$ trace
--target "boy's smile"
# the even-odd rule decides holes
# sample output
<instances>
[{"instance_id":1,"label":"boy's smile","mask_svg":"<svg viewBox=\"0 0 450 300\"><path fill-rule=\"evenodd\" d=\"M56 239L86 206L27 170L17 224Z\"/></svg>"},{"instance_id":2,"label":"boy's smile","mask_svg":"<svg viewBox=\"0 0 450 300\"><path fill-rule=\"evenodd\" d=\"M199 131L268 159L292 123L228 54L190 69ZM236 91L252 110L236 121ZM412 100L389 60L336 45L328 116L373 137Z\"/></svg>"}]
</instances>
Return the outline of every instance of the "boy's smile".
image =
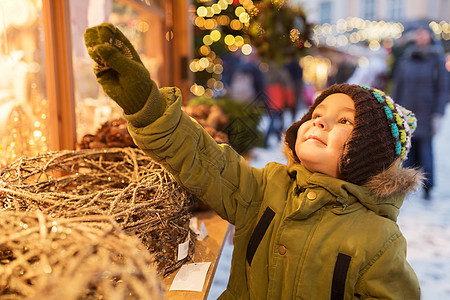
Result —
<instances>
[{"instance_id":1,"label":"boy's smile","mask_svg":"<svg viewBox=\"0 0 450 300\"><path fill-rule=\"evenodd\" d=\"M318 137L314 135L309 135L307 136L305 141L308 142L316 142L320 144L324 144L322 145L326 146L326 143L324 142Z\"/></svg>"},{"instance_id":2,"label":"boy's smile","mask_svg":"<svg viewBox=\"0 0 450 300\"><path fill-rule=\"evenodd\" d=\"M298 130L295 148L296 153L301 163L310 171L323 173L335 177L339 177L339 162L343 152L344 145L349 138L354 126L355 111L354 102L348 95L341 93L337 93L328 96L313 110L312 119L302 124Z\"/></svg>"}]
</instances>

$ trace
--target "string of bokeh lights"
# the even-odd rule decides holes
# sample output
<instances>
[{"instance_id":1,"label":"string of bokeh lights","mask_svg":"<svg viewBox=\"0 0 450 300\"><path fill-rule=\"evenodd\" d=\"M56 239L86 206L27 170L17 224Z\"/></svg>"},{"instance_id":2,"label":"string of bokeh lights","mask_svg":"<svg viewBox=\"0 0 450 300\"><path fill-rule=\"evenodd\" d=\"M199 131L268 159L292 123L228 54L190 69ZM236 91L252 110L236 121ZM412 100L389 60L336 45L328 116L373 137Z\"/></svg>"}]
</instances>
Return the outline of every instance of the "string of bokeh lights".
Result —
<instances>
[{"instance_id":1,"label":"string of bokeh lights","mask_svg":"<svg viewBox=\"0 0 450 300\"><path fill-rule=\"evenodd\" d=\"M234 52L239 50L245 55L250 55L254 50L248 38L244 35L222 34L221 26L229 26L232 30L239 31L247 27L251 17L250 12L254 11L255 5L251 0L221 0L210 6L198 6L193 22L198 28L210 32L203 36L203 44L199 49L201 57L193 59L188 67L193 73L205 71L211 74L211 78L207 82L206 87L196 83L191 86L190 91L196 96L212 97L224 89L224 85L222 81L223 62L211 48L211 44L219 42L224 43L228 50ZM355 17L350 17L345 19L340 19L334 24L326 23L314 26L312 39L315 46L323 46L340 48L363 43L367 44L370 50L377 51L382 47L392 47L395 40L401 38L405 29L401 22L371 21ZM433 21L428 24L437 37L446 40L450 40L450 24L445 21L437 22ZM234 3L236 19L231 19L226 15L220 15L225 10ZM264 72L265 68L263 63L260 67Z\"/></svg>"}]
</instances>

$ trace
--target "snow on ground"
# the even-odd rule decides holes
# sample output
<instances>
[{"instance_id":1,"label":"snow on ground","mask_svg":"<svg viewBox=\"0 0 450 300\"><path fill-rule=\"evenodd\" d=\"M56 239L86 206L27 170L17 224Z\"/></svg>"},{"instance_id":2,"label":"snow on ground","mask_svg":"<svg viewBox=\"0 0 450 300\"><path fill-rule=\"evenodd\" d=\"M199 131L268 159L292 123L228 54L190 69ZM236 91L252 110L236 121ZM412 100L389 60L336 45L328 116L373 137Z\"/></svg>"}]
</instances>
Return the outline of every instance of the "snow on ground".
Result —
<instances>
[{"instance_id":1,"label":"snow on ground","mask_svg":"<svg viewBox=\"0 0 450 300\"><path fill-rule=\"evenodd\" d=\"M447 112L442 122L441 129L434 139L435 153L436 182L430 200L423 199L421 190L411 194L406 199L400 212L398 223L408 243L408 260L418 276L422 291L422 300L450 299L450 108L447 106ZM209 295L207 299L217 299L227 285L233 248L232 244L227 242L224 248ZM264 166L267 162L274 161L285 163L281 148L276 139L272 137L269 149L255 149L251 165L259 168Z\"/></svg>"},{"instance_id":2,"label":"snow on ground","mask_svg":"<svg viewBox=\"0 0 450 300\"><path fill-rule=\"evenodd\" d=\"M423 200L421 191L411 194L405 201L401 210L398 222L401 229L408 242L408 260L418 276L422 291L422 300L441 299L450 299L450 105L448 108L440 130L434 139L436 180L436 184L430 200Z\"/></svg>"}]
</instances>

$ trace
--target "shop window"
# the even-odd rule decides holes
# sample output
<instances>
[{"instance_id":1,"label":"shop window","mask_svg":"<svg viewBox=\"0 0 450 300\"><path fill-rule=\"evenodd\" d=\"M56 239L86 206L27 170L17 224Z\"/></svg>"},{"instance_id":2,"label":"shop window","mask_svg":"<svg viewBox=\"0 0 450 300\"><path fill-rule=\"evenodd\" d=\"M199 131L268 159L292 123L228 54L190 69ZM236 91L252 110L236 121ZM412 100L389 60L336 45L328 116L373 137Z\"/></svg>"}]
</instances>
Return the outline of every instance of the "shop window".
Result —
<instances>
[{"instance_id":1,"label":"shop window","mask_svg":"<svg viewBox=\"0 0 450 300\"><path fill-rule=\"evenodd\" d=\"M86 28L106 22L113 23L128 37L140 55L141 59L151 74L153 80L160 84L165 84L164 61L165 22L164 12L161 1L120 0L70 0L71 21L75 98L76 124L76 134L78 142L85 134L92 134L106 121L122 117L122 110L112 101L106 95L97 82L92 70L93 64L87 53L84 44L83 35Z\"/></svg>"},{"instance_id":2,"label":"shop window","mask_svg":"<svg viewBox=\"0 0 450 300\"><path fill-rule=\"evenodd\" d=\"M397 21L401 21L403 18L403 13L404 9L403 4L403 0L389 0L388 4L388 16L389 20Z\"/></svg>"},{"instance_id":3,"label":"shop window","mask_svg":"<svg viewBox=\"0 0 450 300\"><path fill-rule=\"evenodd\" d=\"M320 3L320 15L321 23L330 23L332 22L332 18L331 13L332 3L327 1L328 2L324 2Z\"/></svg>"},{"instance_id":4,"label":"shop window","mask_svg":"<svg viewBox=\"0 0 450 300\"><path fill-rule=\"evenodd\" d=\"M361 3L363 3L363 10L362 14L364 19L369 20L375 20L376 18L376 5L375 0L365 0Z\"/></svg>"},{"instance_id":5,"label":"shop window","mask_svg":"<svg viewBox=\"0 0 450 300\"><path fill-rule=\"evenodd\" d=\"M49 107L46 95L45 68L45 56L43 36L42 13L42 1L36 0L2 0L0 4L0 69L3 75L0 81L0 165L3 166L22 155L29 156L48 151L48 126Z\"/></svg>"}]
</instances>

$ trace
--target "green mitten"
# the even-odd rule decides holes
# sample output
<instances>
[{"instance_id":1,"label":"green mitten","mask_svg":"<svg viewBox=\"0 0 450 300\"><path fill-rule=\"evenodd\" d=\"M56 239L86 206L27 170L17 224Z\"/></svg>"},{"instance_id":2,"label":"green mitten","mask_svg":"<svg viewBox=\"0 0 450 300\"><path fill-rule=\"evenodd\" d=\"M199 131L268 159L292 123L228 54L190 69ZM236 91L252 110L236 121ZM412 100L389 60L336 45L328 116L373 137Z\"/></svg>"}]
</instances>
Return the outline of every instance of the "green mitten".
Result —
<instances>
[{"instance_id":1,"label":"green mitten","mask_svg":"<svg viewBox=\"0 0 450 300\"><path fill-rule=\"evenodd\" d=\"M108 23L104 23L100 25L93 27L87 29L84 35L85 43L88 53L95 63L94 72L98 81L108 96L110 97L121 106L126 114L133 114L140 110L146 102L151 92L153 84L148 71L142 63L138 54L130 42L120 30L113 25Z\"/></svg>"}]
</instances>

